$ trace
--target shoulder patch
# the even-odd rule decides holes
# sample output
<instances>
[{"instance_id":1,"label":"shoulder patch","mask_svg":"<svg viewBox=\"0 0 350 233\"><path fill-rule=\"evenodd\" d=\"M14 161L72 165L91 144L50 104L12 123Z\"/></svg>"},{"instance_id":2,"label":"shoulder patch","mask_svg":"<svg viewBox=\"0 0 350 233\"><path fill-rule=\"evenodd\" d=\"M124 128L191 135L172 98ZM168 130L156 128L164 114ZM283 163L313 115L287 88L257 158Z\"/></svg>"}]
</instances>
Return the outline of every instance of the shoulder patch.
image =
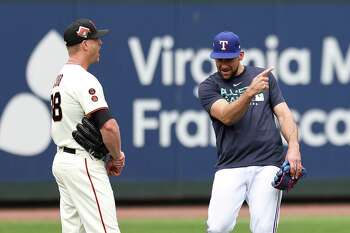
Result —
<instances>
[{"instance_id":1,"label":"shoulder patch","mask_svg":"<svg viewBox=\"0 0 350 233\"><path fill-rule=\"evenodd\" d=\"M94 95L91 97L91 99L93 102L97 102L98 101L98 97Z\"/></svg>"},{"instance_id":2,"label":"shoulder patch","mask_svg":"<svg viewBox=\"0 0 350 233\"><path fill-rule=\"evenodd\" d=\"M90 88L89 90L89 94L92 95L94 95L96 92L94 88Z\"/></svg>"}]
</instances>

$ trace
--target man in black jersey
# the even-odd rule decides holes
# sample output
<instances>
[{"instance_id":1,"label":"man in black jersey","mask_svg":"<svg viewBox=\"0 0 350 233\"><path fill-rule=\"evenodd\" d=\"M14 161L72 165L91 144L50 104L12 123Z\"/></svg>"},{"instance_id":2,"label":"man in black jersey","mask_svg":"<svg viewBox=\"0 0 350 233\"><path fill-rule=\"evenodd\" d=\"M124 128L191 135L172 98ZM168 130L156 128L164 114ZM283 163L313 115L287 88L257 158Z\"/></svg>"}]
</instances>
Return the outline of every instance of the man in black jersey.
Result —
<instances>
[{"instance_id":1,"label":"man in black jersey","mask_svg":"<svg viewBox=\"0 0 350 233\"><path fill-rule=\"evenodd\" d=\"M271 233L276 231L279 217L279 212L282 192L272 187L271 182L285 159L291 163L291 173L294 178L300 176L302 166L298 138L298 131L290 110L286 103L276 80L271 72L272 68L266 69L241 65L245 53L240 48L240 38L234 33L225 31L216 35L213 44L213 50L210 56L216 61L217 72L211 75L199 85L198 95L202 106L209 113L216 136L217 158L216 170L208 212L207 233L222 233L231 232L235 225L238 213L244 201L248 204L251 218L250 225L252 233ZM280 134L280 130L288 144L287 154L283 154L283 147ZM280 129L275 125L275 115L279 123Z\"/></svg>"}]
</instances>

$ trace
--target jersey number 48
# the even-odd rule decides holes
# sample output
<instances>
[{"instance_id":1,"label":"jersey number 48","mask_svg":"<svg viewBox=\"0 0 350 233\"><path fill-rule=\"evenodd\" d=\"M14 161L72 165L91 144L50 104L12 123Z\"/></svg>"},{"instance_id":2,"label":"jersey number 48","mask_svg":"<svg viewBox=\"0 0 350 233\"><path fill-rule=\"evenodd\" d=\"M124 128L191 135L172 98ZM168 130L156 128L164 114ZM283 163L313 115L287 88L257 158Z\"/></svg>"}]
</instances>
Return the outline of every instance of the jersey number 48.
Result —
<instances>
[{"instance_id":1,"label":"jersey number 48","mask_svg":"<svg viewBox=\"0 0 350 233\"><path fill-rule=\"evenodd\" d=\"M55 92L57 93L51 95L51 112L53 121L61 121L62 117L62 109L60 105L61 105L61 96L59 92Z\"/></svg>"}]
</instances>

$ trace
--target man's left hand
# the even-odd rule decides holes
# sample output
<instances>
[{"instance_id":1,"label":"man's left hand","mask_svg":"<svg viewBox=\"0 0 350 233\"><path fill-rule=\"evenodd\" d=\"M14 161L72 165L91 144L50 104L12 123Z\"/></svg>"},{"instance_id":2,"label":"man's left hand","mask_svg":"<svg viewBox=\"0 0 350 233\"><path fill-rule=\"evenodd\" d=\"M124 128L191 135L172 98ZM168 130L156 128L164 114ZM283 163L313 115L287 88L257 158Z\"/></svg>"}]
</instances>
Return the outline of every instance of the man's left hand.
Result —
<instances>
[{"instance_id":1,"label":"man's left hand","mask_svg":"<svg viewBox=\"0 0 350 233\"><path fill-rule=\"evenodd\" d=\"M286 161L287 159L290 165L290 171L291 177L297 179L301 176L302 172L302 168L303 168L301 160L301 155L299 149L295 148L288 148L287 154L286 157Z\"/></svg>"}]
</instances>

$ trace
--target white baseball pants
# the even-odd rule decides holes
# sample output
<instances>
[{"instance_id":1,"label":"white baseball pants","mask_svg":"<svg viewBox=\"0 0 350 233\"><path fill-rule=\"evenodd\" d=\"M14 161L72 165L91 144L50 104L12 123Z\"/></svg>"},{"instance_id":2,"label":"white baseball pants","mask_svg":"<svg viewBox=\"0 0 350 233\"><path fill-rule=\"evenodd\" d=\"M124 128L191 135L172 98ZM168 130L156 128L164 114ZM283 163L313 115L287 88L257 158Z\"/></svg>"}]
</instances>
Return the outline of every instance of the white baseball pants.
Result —
<instances>
[{"instance_id":1,"label":"white baseball pants","mask_svg":"<svg viewBox=\"0 0 350 233\"><path fill-rule=\"evenodd\" d=\"M223 169L216 172L213 184L211 198L208 210L207 233L227 233L232 231L236 223L236 219L243 202L246 201L249 207L250 217L250 230L254 233L275 233L278 224L280 207L282 192L272 187L271 183L275 175L279 168L274 166L252 166L248 167L227 169Z\"/></svg>"},{"instance_id":2,"label":"white baseball pants","mask_svg":"<svg viewBox=\"0 0 350 233\"><path fill-rule=\"evenodd\" d=\"M76 151L75 155L58 150L53 162L52 171L58 185L60 196L60 213L62 228L62 233L120 233L117 220L115 202L113 192L111 186L105 167L104 161L93 159L86 151Z\"/></svg>"}]
</instances>

